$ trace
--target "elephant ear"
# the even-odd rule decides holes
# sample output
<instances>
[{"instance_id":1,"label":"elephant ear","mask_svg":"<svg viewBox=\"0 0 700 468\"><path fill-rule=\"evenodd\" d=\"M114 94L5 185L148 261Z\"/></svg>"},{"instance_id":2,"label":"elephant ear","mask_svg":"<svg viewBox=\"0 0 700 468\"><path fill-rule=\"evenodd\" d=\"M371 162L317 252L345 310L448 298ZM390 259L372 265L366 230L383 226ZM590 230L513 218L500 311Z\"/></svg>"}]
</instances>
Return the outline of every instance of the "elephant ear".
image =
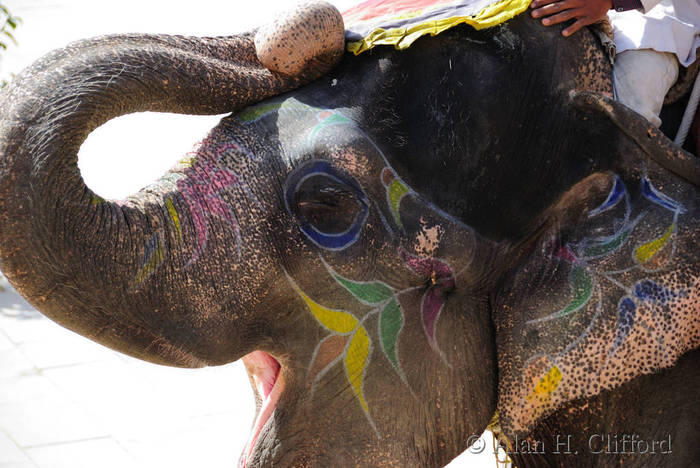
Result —
<instances>
[{"instance_id":1,"label":"elephant ear","mask_svg":"<svg viewBox=\"0 0 700 468\"><path fill-rule=\"evenodd\" d=\"M685 154L633 112L597 94L581 93L573 96L575 105L586 111L595 122L619 127L620 143L611 149L611 170L593 173L572 186L542 216L539 232L518 247L516 264L496 295L494 311L499 372L499 392L498 411L503 432L511 438L529 433L539 421L569 401L590 397L640 377L674 365L681 355L700 346L700 252L697 235L700 230L700 200L696 186L698 165L691 155Z\"/></svg>"},{"instance_id":2,"label":"elephant ear","mask_svg":"<svg viewBox=\"0 0 700 468\"><path fill-rule=\"evenodd\" d=\"M571 91L571 98L573 105L581 110L594 112L606 117L628 138L636 144L639 149L658 164L697 186L700 187L700 158L688 153L668 139L660 130L652 125L644 117L616 101L595 92L579 91Z\"/></svg>"}]
</instances>

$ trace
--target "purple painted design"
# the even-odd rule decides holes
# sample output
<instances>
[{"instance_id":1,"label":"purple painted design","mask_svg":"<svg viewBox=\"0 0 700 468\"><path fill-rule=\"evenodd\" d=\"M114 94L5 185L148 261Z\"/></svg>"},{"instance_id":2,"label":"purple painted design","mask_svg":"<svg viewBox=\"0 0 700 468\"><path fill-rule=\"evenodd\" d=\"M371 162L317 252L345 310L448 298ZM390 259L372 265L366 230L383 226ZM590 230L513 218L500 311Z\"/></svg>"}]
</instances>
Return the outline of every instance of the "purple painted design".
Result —
<instances>
[{"instance_id":1,"label":"purple painted design","mask_svg":"<svg viewBox=\"0 0 700 468\"><path fill-rule=\"evenodd\" d=\"M553 243L552 248L552 256L556 258L562 259L570 263L574 264L579 262L579 261L575 254L571 250L568 246L555 246Z\"/></svg>"},{"instance_id":2,"label":"purple painted design","mask_svg":"<svg viewBox=\"0 0 700 468\"><path fill-rule=\"evenodd\" d=\"M440 293L433 288L431 288L424 295L422 303L422 313L423 325L428 337L429 342L433 348L438 348L435 336L435 330L438 317L444 304L444 300L441 296Z\"/></svg>"},{"instance_id":3,"label":"purple painted design","mask_svg":"<svg viewBox=\"0 0 700 468\"><path fill-rule=\"evenodd\" d=\"M249 151L231 140L226 136L213 131L192 153L192 165L181 172L185 177L178 180L177 185L183 196L190 212L196 235L195 250L185 266L191 265L199 259L207 244L209 235L209 217L217 217L231 226L235 234L237 251L241 256L241 237L234 207L226 197L234 187L241 187L249 198L257 202L237 173L230 167L231 163L224 160L229 157L234 161L240 162L241 156L249 160L256 159Z\"/></svg>"},{"instance_id":4,"label":"purple painted design","mask_svg":"<svg viewBox=\"0 0 700 468\"><path fill-rule=\"evenodd\" d=\"M438 259L431 257L421 257L411 254L401 247L399 247L399 253L406 266L419 276L423 276L435 279L435 280L453 277L452 269L444 262Z\"/></svg>"},{"instance_id":5,"label":"purple painted design","mask_svg":"<svg viewBox=\"0 0 700 468\"><path fill-rule=\"evenodd\" d=\"M409 253L404 248L399 248L399 254L408 268L418 275L430 281L430 285L424 295L422 300L421 309L421 316L424 329L431 347L439 351L439 348L435 334L437 322L445 302L445 293L455 288L456 284L453 272L449 265L439 259L426 257L419 257Z\"/></svg>"}]
</instances>

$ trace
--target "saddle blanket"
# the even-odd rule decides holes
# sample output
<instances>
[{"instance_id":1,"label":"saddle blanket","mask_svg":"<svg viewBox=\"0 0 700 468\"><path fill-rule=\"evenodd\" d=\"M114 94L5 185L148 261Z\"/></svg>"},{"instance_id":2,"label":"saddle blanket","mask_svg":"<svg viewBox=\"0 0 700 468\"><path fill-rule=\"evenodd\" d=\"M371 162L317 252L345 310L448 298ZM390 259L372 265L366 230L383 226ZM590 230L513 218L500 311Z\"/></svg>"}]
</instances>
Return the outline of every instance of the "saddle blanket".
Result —
<instances>
[{"instance_id":1,"label":"saddle blanket","mask_svg":"<svg viewBox=\"0 0 700 468\"><path fill-rule=\"evenodd\" d=\"M483 29L498 25L525 11L532 0L367 0L342 13L346 30L347 50L357 55L378 45L393 45L398 49L405 49L421 36L428 34L433 36L459 24L466 23L477 29Z\"/></svg>"}]
</instances>

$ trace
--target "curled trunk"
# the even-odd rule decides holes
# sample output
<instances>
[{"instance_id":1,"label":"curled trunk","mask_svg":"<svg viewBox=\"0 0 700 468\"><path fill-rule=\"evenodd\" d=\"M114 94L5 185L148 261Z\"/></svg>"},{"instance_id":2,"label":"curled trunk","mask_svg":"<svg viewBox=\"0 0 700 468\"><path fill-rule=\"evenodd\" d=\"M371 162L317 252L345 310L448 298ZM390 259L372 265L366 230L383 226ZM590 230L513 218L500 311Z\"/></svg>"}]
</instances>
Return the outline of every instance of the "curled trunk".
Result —
<instances>
[{"instance_id":1,"label":"curled trunk","mask_svg":"<svg viewBox=\"0 0 700 468\"><path fill-rule=\"evenodd\" d=\"M177 316L183 306L183 293L174 287L149 285L134 291L134 276L148 251L148 238L165 224L173 206L165 197L146 193L126 205L102 201L84 184L77 166L77 150L92 130L114 117L132 112L151 111L196 114L216 114L232 111L293 88L325 72L328 67L319 63L299 76L287 77L267 71L256 57L252 34L220 38L195 38L147 35L110 36L78 42L48 55L23 72L0 96L0 267L14 286L38 309L61 324L96 341L139 358L172 365L199 366L211 361L204 351L200 357L185 349L194 349L187 336L188 321Z\"/></svg>"}]
</instances>

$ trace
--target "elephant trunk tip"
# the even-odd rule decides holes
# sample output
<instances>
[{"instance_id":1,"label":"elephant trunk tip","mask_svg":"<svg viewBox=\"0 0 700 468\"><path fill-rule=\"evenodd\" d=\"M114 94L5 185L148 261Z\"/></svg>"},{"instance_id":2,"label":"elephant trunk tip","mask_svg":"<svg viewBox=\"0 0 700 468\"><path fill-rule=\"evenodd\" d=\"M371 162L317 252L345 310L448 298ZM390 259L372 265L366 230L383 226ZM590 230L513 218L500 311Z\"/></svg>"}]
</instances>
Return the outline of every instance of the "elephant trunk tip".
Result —
<instances>
[{"instance_id":1,"label":"elephant trunk tip","mask_svg":"<svg viewBox=\"0 0 700 468\"><path fill-rule=\"evenodd\" d=\"M290 76L297 76L307 67L321 68L327 71L338 62L344 52L345 42L345 30L342 16L335 6L325 2L302 3L302 4L278 17L270 23L261 27L257 32L254 40L257 56L263 66L271 71Z\"/></svg>"}]
</instances>

